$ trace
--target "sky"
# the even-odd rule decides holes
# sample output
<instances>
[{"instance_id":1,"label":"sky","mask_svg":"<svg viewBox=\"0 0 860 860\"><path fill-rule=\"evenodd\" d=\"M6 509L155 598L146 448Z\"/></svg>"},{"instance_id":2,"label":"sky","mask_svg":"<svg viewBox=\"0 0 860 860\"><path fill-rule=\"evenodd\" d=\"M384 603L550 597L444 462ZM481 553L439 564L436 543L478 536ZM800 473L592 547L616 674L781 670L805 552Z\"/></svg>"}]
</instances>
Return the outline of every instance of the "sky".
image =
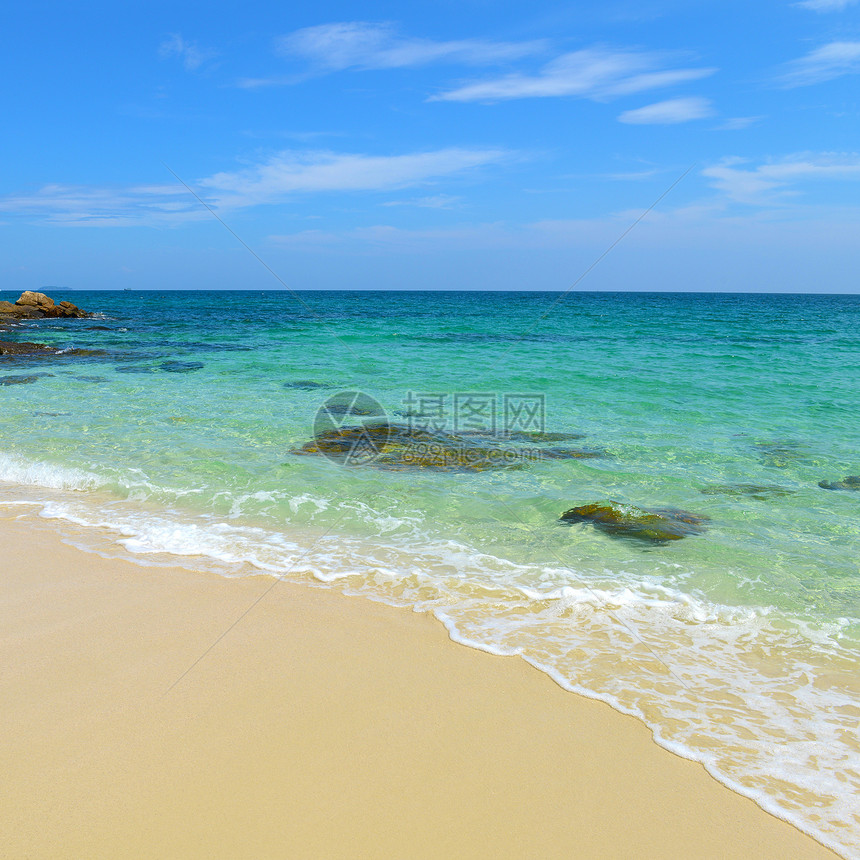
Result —
<instances>
[{"instance_id":1,"label":"sky","mask_svg":"<svg viewBox=\"0 0 860 860\"><path fill-rule=\"evenodd\" d=\"M860 0L606 0L599 2L440 0L290 3L242 2L45 2L34 0L5 9L2 21L0 289L337 289L630 290L860 293Z\"/></svg>"}]
</instances>

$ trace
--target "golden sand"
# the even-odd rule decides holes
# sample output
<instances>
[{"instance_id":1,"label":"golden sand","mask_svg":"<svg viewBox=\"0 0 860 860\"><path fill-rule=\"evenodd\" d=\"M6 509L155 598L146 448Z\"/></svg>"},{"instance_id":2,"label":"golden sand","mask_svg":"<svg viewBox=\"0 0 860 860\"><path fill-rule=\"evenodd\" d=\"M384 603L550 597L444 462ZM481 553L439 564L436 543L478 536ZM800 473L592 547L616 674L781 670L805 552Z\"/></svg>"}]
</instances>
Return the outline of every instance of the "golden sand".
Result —
<instances>
[{"instance_id":1,"label":"golden sand","mask_svg":"<svg viewBox=\"0 0 860 860\"><path fill-rule=\"evenodd\" d=\"M434 858L811 858L836 856L800 832L717 783L701 767L658 748L644 724L563 689L517 658L498 658L452 643L436 619L311 587L281 582L242 619L234 623L273 582L267 577L228 579L192 570L152 568L83 552L65 544L52 525L7 511L0 523L0 727L0 858Z\"/></svg>"}]
</instances>

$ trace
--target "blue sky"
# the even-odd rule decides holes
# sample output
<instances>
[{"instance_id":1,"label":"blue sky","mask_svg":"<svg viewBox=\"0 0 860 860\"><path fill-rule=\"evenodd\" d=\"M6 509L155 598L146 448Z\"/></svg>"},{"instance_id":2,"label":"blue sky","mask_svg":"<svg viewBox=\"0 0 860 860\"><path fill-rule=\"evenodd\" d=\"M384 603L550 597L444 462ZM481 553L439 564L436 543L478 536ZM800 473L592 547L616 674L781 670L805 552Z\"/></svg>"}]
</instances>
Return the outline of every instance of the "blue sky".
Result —
<instances>
[{"instance_id":1,"label":"blue sky","mask_svg":"<svg viewBox=\"0 0 860 860\"><path fill-rule=\"evenodd\" d=\"M31 2L3 12L3 165L0 206L2 290L57 285L82 289L277 288L279 284L215 217L212 211L294 289L566 289L653 204L657 204L580 284L578 289L860 292L860 106L860 0L664 0L512 3L477 0L298 4L246 2Z\"/></svg>"}]
</instances>

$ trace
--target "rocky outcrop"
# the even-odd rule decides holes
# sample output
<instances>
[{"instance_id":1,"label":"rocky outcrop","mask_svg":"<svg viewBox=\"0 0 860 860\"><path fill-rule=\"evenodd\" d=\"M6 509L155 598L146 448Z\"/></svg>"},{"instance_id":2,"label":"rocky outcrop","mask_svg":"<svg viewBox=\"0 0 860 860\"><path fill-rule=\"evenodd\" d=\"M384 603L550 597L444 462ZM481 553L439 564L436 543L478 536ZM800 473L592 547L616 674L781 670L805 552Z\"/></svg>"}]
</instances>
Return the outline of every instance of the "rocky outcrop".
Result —
<instances>
[{"instance_id":1,"label":"rocky outcrop","mask_svg":"<svg viewBox=\"0 0 860 860\"><path fill-rule=\"evenodd\" d=\"M567 510L560 518L565 524L589 523L605 534L615 537L628 538L655 543L664 543L704 532L706 517L674 508L644 509L613 501L594 503Z\"/></svg>"},{"instance_id":2,"label":"rocky outcrop","mask_svg":"<svg viewBox=\"0 0 860 860\"><path fill-rule=\"evenodd\" d=\"M69 301L62 301L56 304L53 299L42 293L30 291L25 291L14 304L7 301L0 301L0 323L12 320L50 318L82 318L92 316Z\"/></svg>"}]
</instances>

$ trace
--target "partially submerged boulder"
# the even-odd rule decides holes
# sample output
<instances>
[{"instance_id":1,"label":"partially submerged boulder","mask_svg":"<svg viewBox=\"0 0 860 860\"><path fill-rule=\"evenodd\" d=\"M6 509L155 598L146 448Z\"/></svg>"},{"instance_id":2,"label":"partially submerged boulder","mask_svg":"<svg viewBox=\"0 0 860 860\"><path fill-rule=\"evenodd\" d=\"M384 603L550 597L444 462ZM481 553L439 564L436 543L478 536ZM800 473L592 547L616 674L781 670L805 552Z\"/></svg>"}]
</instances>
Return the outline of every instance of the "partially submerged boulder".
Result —
<instances>
[{"instance_id":1,"label":"partially submerged boulder","mask_svg":"<svg viewBox=\"0 0 860 860\"><path fill-rule=\"evenodd\" d=\"M824 489L831 490L837 490L860 491L860 476L848 476L842 480L830 482L825 480L820 481L818 486Z\"/></svg>"},{"instance_id":2,"label":"partially submerged boulder","mask_svg":"<svg viewBox=\"0 0 860 860\"><path fill-rule=\"evenodd\" d=\"M560 520L568 524L589 523L602 532L614 537L628 538L656 543L664 543L703 533L706 517L674 508L644 509L614 501L608 501L575 507L562 514Z\"/></svg>"}]
</instances>

